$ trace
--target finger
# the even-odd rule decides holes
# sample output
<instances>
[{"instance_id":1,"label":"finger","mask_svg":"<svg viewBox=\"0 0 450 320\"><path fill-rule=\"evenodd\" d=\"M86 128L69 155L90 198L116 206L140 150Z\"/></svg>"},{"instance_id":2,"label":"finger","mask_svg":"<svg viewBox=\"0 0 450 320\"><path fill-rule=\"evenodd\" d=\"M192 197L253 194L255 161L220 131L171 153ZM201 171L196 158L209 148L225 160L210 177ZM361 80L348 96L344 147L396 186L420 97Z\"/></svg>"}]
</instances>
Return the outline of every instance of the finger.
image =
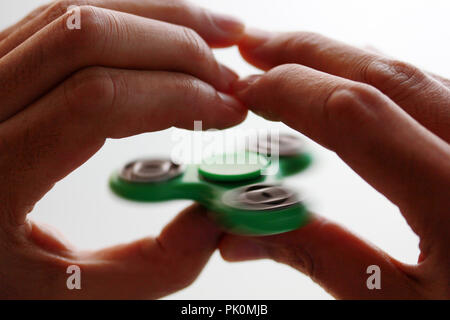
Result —
<instances>
[{"instance_id":1,"label":"finger","mask_svg":"<svg viewBox=\"0 0 450 320\"><path fill-rule=\"evenodd\" d=\"M438 81L445 86L450 89L450 80L446 78L436 74L432 72L426 71L427 74ZM388 55L384 52L372 46L367 46L362 49L364 49L375 54L380 56L381 57L388 58L392 60L394 58L393 57Z\"/></svg>"},{"instance_id":2,"label":"finger","mask_svg":"<svg viewBox=\"0 0 450 320\"><path fill-rule=\"evenodd\" d=\"M340 226L325 219L317 217L314 221L299 230L276 236L252 238L230 235L226 235L219 244L219 248L224 259L231 262L261 259L271 259L290 266L304 273L335 297L342 299L415 299L424 298L419 294L420 280L416 275L417 270L403 265L380 250L360 239ZM368 284L377 284L373 281L368 279L372 272L368 273L368 267L376 265L380 270L380 289L369 289Z\"/></svg>"},{"instance_id":3,"label":"finger","mask_svg":"<svg viewBox=\"0 0 450 320\"><path fill-rule=\"evenodd\" d=\"M138 298L159 298L180 290L190 285L198 276L212 254L216 250L221 234L220 229L213 224L206 216L206 211L195 204L186 210L162 231L161 235L155 239L144 239L128 245L115 247L91 254L83 259L90 262L85 266L81 264L87 277L85 284L85 288L93 287L99 289L93 292L89 297L117 297L129 299ZM120 279L119 283L111 283L105 287L103 283L109 279ZM90 256L95 261L92 265Z\"/></svg>"},{"instance_id":4,"label":"finger","mask_svg":"<svg viewBox=\"0 0 450 320\"><path fill-rule=\"evenodd\" d=\"M2 215L5 224L16 225L23 224L25 214L29 212L37 201L57 182L91 157L103 144L106 138L120 138L146 132L161 130L174 126L192 130L195 121L202 121L203 128L224 128L237 124L246 118L246 109L233 97L216 91L213 87L191 76L177 73L140 71L130 71L99 68L90 68L77 73L46 96L15 117L3 123L0 129L0 156L0 168L5 174L0 177L1 187L0 197L3 207L8 208L12 215Z\"/></svg>"},{"instance_id":5,"label":"finger","mask_svg":"<svg viewBox=\"0 0 450 320\"><path fill-rule=\"evenodd\" d=\"M24 283L40 283L38 290L32 286L25 292L18 293L18 298L87 299L156 299L185 288L193 282L198 276L216 248L221 234L220 230L208 219L206 210L197 205L193 205L182 212L165 228L158 237L148 237L129 243L91 252L79 252L63 243L57 235L42 229L41 225L33 223L28 233L28 237L39 248L28 249L27 257L33 261L30 265L39 266L40 273L20 274ZM81 290L67 290L67 278L71 275L66 272L69 265L77 265L80 269ZM43 276L37 280L35 276Z\"/></svg>"},{"instance_id":6,"label":"finger","mask_svg":"<svg viewBox=\"0 0 450 320\"><path fill-rule=\"evenodd\" d=\"M39 7L35 9L25 17L23 19L0 32L0 42L6 39L9 35L22 28L29 22L42 13L45 9L49 7L48 3ZM0 49L4 44L0 43ZM1 54L1 48L0 51L0 57L4 54Z\"/></svg>"},{"instance_id":7,"label":"finger","mask_svg":"<svg viewBox=\"0 0 450 320\"><path fill-rule=\"evenodd\" d=\"M66 25L69 14L59 18L0 60L0 84L3 89L0 93L2 104L0 111L0 121L9 118L31 102L76 71L84 67L97 65L129 69L143 69L175 71L191 74L213 85L220 91L228 91L231 82L236 79L236 75L218 64L210 48L195 32L187 28L119 12L91 7L81 7L80 12L83 27L79 30L69 30Z\"/></svg>"},{"instance_id":8,"label":"finger","mask_svg":"<svg viewBox=\"0 0 450 320\"><path fill-rule=\"evenodd\" d=\"M66 14L69 6L84 6L89 5L97 7L119 11L188 27L197 31L212 47L226 47L237 43L243 35L244 27L243 23L233 17L226 15L211 12L193 4L185 1L177 0L171 1L161 0L65 0L53 2L49 5L41 7L24 20L19 23L9 31L16 31L12 37L0 46L0 57L9 52L37 32L56 19ZM20 31L16 26L21 26Z\"/></svg>"},{"instance_id":9,"label":"finger","mask_svg":"<svg viewBox=\"0 0 450 320\"><path fill-rule=\"evenodd\" d=\"M440 82L414 66L375 54L371 52L344 44L317 34L302 32L298 33L274 34L250 29L240 44L240 50L247 61L261 68L266 70L279 65L290 63L298 63L330 74L360 82L366 83L377 88L388 96L419 122L445 140L450 142L450 90Z\"/></svg>"},{"instance_id":10,"label":"finger","mask_svg":"<svg viewBox=\"0 0 450 320\"><path fill-rule=\"evenodd\" d=\"M237 97L251 109L269 119L281 121L335 152L369 183L385 195L400 208L410 224L419 235L426 233L429 239L434 238L438 235L430 232L432 225L442 235L444 231L441 220L446 214L443 204L450 202L444 191L450 189L450 146L421 126L385 96L371 86L333 76L299 65L284 65L274 69L263 75L238 82L235 88Z\"/></svg>"}]
</instances>

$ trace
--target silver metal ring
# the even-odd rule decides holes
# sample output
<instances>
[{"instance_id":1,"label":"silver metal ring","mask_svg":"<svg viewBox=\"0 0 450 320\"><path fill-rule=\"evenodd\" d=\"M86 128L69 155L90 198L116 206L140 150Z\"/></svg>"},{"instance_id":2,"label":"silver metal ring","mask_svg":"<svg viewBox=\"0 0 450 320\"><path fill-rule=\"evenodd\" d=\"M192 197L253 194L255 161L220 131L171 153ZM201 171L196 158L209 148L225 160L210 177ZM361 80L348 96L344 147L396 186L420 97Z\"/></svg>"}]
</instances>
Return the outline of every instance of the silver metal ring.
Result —
<instances>
[{"instance_id":1,"label":"silver metal ring","mask_svg":"<svg viewBox=\"0 0 450 320\"><path fill-rule=\"evenodd\" d=\"M270 134L266 136L261 135L257 137L257 141L249 142L247 146L247 150L252 152L259 153L265 155L270 155L278 150L278 154L281 156L293 156L303 152L304 148L304 141L297 136L292 135L288 134L280 134L279 137L273 137ZM272 150L273 147L276 150Z\"/></svg>"},{"instance_id":2,"label":"silver metal ring","mask_svg":"<svg viewBox=\"0 0 450 320\"><path fill-rule=\"evenodd\" d=\"M289 188L282 186L262 183L264 184L256 184L232 190L224 194L223 201L226 205L238 209L257 211L261 211L278 209L283 209L292 206L301 202L297 194Z\"/></svg>"},{"instance_id":3,"label":"silver metal ring","mask_svg":"<svg viewBox=\"0 0 450 320\"><path fill-rule=\"evenodd\" d=\"M146 159L144 160L139 160L132 162L128 164L122 169L120 173L120 177L124 180L130 182L139 182L143 183L160 182L169 180L174 178L182 174L184 170L184 166L173 163L170 159Z\"/></svg>"}]
</instances>

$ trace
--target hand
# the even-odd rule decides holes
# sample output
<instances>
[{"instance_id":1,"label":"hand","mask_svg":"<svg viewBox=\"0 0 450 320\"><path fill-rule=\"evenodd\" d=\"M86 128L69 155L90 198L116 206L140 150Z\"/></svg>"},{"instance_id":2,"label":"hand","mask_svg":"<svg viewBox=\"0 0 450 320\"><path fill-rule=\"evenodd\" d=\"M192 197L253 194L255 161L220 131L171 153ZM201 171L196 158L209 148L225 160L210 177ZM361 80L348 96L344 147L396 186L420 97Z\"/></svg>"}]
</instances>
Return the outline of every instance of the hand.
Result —
<instances>
[{"instance_id":1,"label":"hand","mask_svg":"<svg viewBox=\"0 0 450 320\"><path fill-rule=\"evenodd\" d=\"M450 81L427 73L406 63L395 61L310 33L274 34L250 29L240 45L241 53L249 63L269 72L243 79L235 84L235 95L255 112L270 120L282 121L336 153L368 182L398 206L409 224L420 237L421 254L417 265L412 266L403 264L334 223L317 216L308 226L293 232L276 236L257 238L245 238L231 235L222 239L220 246L223 257L230 261L270 258L289 265L305 273L337 298L356 299L383 298L450 298L450 260L448 255L450 218ZM368 290L366 268L375 264L381 268L382 290Z\"/></svg>"},{"instance_id":2,"label":"hand","mask_svg":"<svg viewBox=\"0 0 450 320\"><path fill-rule=\"evenodd\" d=\"M205 217L203 210L195 205L182 213L156 238L147 238L128 244L93 252L78 252L47 228L26 219L36 202L48 192L54 184L90 158L103 144L106 138L119 138L172 127L192 128L194 120L203 120L203 127L225 128L241 122L246 117L246 107L226 93L238 76L215 60L210 47L228 46L237 42L243 34L243 25L234 19L214 14L180 1L150 0L80 0L54 2L36 10L22 21L0 33L0 296L7 298L158 298L185 287L195 279L216 247L220 233ZM82 290L68 290L66 268L71 265L79 265L82 273ZM69 30L66 22L74 12L66 13L67 6L80 4L81 29Z\"/></svg>"}]
</instances>

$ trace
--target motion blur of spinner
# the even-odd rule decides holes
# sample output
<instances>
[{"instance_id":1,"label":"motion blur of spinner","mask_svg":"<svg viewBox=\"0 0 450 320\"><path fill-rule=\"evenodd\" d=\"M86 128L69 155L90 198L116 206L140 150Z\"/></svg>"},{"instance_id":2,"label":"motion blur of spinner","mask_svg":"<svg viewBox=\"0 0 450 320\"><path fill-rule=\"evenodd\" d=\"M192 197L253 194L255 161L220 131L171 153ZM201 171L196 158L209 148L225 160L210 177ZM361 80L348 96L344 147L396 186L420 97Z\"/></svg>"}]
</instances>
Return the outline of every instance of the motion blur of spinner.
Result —
<instances>
[{"instance_id":1,"label":"motion blur of spinner","mask_svg":"<svg viewBox=\"0 0 450 320\"><path fill-rule=\"evenodd\" d=\"M246 235L272 235L295 230L308 222L308 212L301 195L281 183L283 178L300 173L309 167L312 161L311 155L305 151L302 139L291 135L282 135L275 141L259 137L254 144L248 144L246 151L229 154L220 154L204 160L202 164L185 166L177 164L167 159L148 159L135 161L128 164L120 171L113 174L110 180L110 187L117 195L130 200L146 202L152 202L179 199L187 199L196 201L209 208L211 217L231 233ZM274 147L279 156L277 160L268 160ZM277 173L264 175L264 171Z\"/></svg>"}]
</instances>

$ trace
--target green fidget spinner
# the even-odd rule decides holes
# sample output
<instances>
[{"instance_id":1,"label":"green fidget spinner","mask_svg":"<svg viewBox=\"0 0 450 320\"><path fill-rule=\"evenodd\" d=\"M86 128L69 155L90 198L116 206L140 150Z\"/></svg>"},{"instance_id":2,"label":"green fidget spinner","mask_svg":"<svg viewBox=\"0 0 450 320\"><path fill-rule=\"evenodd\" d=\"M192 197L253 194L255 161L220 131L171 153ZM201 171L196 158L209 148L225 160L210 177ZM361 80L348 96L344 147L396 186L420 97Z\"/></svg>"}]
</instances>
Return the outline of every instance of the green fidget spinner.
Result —
<instances>
[{"instance_id":1,"label":"green fidget spinner","mask_svg":"<svg viewBox=\"0 0 450 320\"><path fill-rule=\"evenodd\" d=\"M267 142L262 143L260 139L245 151L231 154L224 154L206 159L199 165L189 165L185 166L174 163L170 160L162 159L137 160L126 165L123 169L116 172L110 177L110 187L118 196L130 200L144 202L156 202L179 199L194 200L209 209L211 217L230 233L259 236L277 234L294 230L306 224L309 217L307 209L300 196L297 192L281 184L282 178L299 173L309 167L312 161L311 155L304 151L302 140L290 135L281 135L275 145ZM273 145L279 146L276 151L271 150Z\"/></svg>"}]
</instances>

